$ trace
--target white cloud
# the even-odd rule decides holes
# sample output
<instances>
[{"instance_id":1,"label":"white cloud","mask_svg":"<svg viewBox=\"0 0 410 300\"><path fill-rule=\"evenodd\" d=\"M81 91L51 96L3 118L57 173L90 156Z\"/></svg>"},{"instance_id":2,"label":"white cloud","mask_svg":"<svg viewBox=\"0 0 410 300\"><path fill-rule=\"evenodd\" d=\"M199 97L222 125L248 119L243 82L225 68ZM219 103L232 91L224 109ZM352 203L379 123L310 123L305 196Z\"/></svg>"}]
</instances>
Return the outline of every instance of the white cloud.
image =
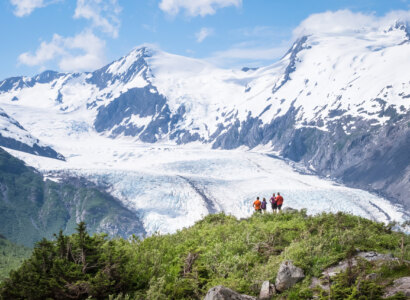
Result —
<instances>
[{"instance_id":1,"label":"white cloud","mask_svg":"<svg viewBox=\"0 0 410 300\"><path fill-rule=\"evenodd\" d=\"M104 52L105 42L97 37L90 31L85 31L73 37L65 37L55 34L50 42L42 42L34 54L26 52L21 54L18 59L19 63L31 66L40 66L40 68L44 68L44 64L51 61L57 61L59 66L60 70L69 72L93 70L102 66L104 62Z\"/></svg>"},{"instance_id":2,"label":"white cloud","mask_svg":"<svg viewBox=\"0 0 410 300\"><path fill-rule=\"evenodd\" d=\"M65 38L64 45L66 49L66 54L61 59L59 63L60 68L65 71L92 70L101 67L104 63L104 57L105 41L101 40L91 32L87 31L73 37ZM69 52L77 50L84 52L80 54L76 54Z\"/></svg>"},{"instance_id":3,"label":"white cloud","mask_svg":"<svg viewBox=\"0 0 410 300\"><path fill-rule=\"evenodd\" d=\"M397 21L409 23L410 17L410 11L393 11L381 17L376 16L373 14L366 14L358 12L356 13L349 10L340 10L334 12L330 11L311 15L300 24L293 32L295 37L305 35L322 33L325 34L348 34L353 32L382 29L386 29Z\"/></svg>"},{"instance_id":4,"label":"white cloud","mask_svg":"<svg viewBox=\"0 0 410 300\"><path fill-rule=\"evenodd\" d=\"M198 43L200 43L202 42L208 37L214 33L214 30L212 28L203 27L200 31L196 33L196 38Z\"/></svg>"},{"instance_id":5,"label":"white cloud","mask_svg":"<svg viewBox=\"0 0 410 300\"><path fill-rule=\"evenodd\" d=\"M47 5L44 1L45 0L10 0L10 3L16 7L14 11L14 14L19 17L21 17L29 15L37 8L39 8L43 7Z\"/></svg>"},{"instance_id":6,"label":"white cloud","mask_svg":"<svg viewBox=\"0 0 410 300\"><path fill-rule=\"evenodd\" d=\"M34 55L27 52L20 55L19 58L19 63L27 65L32 66L40 65L48 61L53 59L57 56L63 54L63 49L61 45L63 42L63 38L57 34L54 34L52 41L50 43L42 42Z\"/></svg>"},{"instance_id":7,"label":"white cloud","mask_svg":"<svg viewBox=\"0 0 410 300\"><path fill-rule=\"evenodd\" d=\"M313 14L301 22L299 26L293 30L293 37L289 28L277 28L265 26L259 26L248 28L240 28L233 31L232 34L240 37L247 42L237 44L225 50L213 52L207 59L211 62L222 67L242 66L246 65L251 66L265 65L275 61L282 57L289 48L295 39L303 35L320 34L343 35L360 32L366 32L376 30L382 32L389 29L397 23L401 23L410 24L410 11L392 11L383 16L379 16L346 10L341 10L337 11L328 11L323 13Z\"/></svg>"},{"instance_id":8,"label":"white cloud","mask_svg":"<svg viewBox=\"0 0 410 300\"><path fill-rule=\"evenodd\" d=\"M235 45L228 49L222 51L218 51L214 52L211 56L206 59L210 62L221 67L232 67L255 66L259 66L268 64L272 63L284 55L289 46L288 43L284 42L277 46L265 46L256 45L251 42L246 42Z\"/></svg>"},{"instance_id":9,"label":"white cloud","mask_svg":"<svg viewBox=\"0 0 410 300\"><path fill-rule=\"evenodd\" d=\"M186 14L189 16L203 16L215 14L217 9L232 6L240 7L242 3L242 0L162 0L159 5L160 9L167 13L171 15L177 15L181 10L185 10Z\"/></svg>"},{"instance_id":10,"label":"white cloud","mask_svg":"<svg viewBox=\"0 0 410 300\"><path fill-rule=\"evenodd\" d=\"M229 31L228 35L230 39L238 40L237 42L225 49L215 51L205 58L205 59L214 64L221 67L227 67L232 68L248 66L249 67L268 65L276 61L282 57L290 47L292 42L291 40L292 28L282 27L260 26L254 26L252 27L247 27L237 28Z\"/></svg>"},{"instance_id":11,"label":"white cloud","mask_svg":"<svg viewBox=\"0 0 410 300\"><path fill-rule=\"evenodd\" d=\"M119 5L117 0L77 0L77 4L74 16L76 19L80 18L84 18L91 21L93 27L98 28L102 31L109 34L114 38L118 37L118 33L120 25L120 21L118 16L121 11L121 7Z\"/></svg>"}]
</instances>

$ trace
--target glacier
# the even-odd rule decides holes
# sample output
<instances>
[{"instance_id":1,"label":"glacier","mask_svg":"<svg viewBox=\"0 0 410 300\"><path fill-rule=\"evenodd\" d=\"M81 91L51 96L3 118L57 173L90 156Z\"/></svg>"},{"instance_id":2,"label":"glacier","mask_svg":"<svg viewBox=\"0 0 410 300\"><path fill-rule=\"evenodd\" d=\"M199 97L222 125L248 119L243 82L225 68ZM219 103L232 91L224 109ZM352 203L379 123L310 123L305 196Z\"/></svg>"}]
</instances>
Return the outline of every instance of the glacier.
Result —
<instances>
[{"instance_id":1,"label":"glacier","mask_svg":"<svg viewBox=\"0 0 410 300\"><path fill-rule=\"evenodd\" d=\"M404 222L410 217L403 207L378 196L362 190L349 188L325 178L300 172L281 159L272 157L274 153L244 149L230 150L214 150L199 143L181 146L169 144L138 144L126 138L113 140L97 135L90 135L85 143L75 138L66 138L65 144L59 143L59 150L66 154L71 150L71 154L66 156L66 162L8 149L10 153L41 171L47 179L56 180L66 175L83 177L104 188L141 219L147 234L162 233L171 233L194 224L198 220L210 213L224 212L240 218L249 217L253 212L252 204L257 196L269 199L272 193L281 192L285 199L284 206L299 209L306 208L309 214L343 211L385 223L392 221Z\"/></svg>"}]
</instances>

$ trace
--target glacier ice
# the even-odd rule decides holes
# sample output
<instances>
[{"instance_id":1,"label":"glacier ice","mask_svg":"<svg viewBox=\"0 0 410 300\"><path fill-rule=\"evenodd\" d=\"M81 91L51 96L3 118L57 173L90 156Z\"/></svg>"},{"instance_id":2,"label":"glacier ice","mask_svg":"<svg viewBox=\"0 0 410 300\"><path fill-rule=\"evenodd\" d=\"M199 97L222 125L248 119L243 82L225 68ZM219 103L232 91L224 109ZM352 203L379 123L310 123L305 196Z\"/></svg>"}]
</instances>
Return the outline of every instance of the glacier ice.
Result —
<instances>
[{"instance_id":1,"label":"glacier ice","mask_svg":"<svg viewBox=\"0 0 410 300\"><path fill-rule=\"evenodd\" d=\"M66 144L70 149L75 149L77 153L69 156L65 162L9 150L14 155L24 160L29 164L39 169L51 179L66 174L84 177L106 188L108 192L117 198L128 208L135 212L142 220L147 233L170 233L193 224L207 214L222 211L240 218L249 216L253 213L252 204L256 196L269 198L273 192L281 192L285 199L284 206L300 209L306 208L309 214L343 211L382 222L396 221L402 222L410 218L401 206L396 205L378 196L362 190L349 188L326 179L299 173L285 162L262 152L243 150L212 150L200 145L186 146L136 144L125 139L120 141L97 137L86 143Z\"/></svg>"}]
</instances>

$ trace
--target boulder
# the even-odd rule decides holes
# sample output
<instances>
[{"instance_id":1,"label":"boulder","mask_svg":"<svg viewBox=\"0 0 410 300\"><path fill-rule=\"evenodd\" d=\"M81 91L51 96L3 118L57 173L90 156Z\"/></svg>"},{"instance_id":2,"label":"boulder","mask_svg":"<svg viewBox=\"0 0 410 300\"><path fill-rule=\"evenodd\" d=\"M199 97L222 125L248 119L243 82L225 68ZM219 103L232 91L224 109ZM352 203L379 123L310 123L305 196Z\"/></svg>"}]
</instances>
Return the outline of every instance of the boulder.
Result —
<instances>
[{"instance_id":1,"label":"boulder","mask_svg":"<svg viewBox=\"0 0 410 300\"><path fill-rule=\"evenodd\" d=\"M303 270L293 265L292 261L285 261L280 265L278 273L276 278L275 285L277 291L281 292L291 287L299 281L303 279L305 276Z\"/></svg>"},{"instance_id":2,"label":"boulder","mask_svg":"<svg viewBox=\"0 0 410 300\"><path fill-rule=\"evenodd\" d=\"M288 213L292 213L297 212L297 209L294 209L290 207L284 207L282 210L282 212Z\"/></svg>"},{"instance_id":3,"label":"boulder","mask_svg":"<svg viewBox=\"0 0 410 300\"><path fill-rule=\"evenodd\" d=\"M393 283L393 285L387 288L385 292L384 297L385 298L393 296L398 293L401 292L407 297L410 297L410 277L401 277L403 278L396 279Z\"/></svg>"},{"instance_id":4,"label":"boulder","mask_svg":"<svg viewBox=\"0 0 410 300\"><path fill-rule=\"evenodd\" d=\"M256 297L245 295L240 294L226 287L220 285L212 288L208 291L204 299L205 300L256 300Z\"/></svg>"},{"instance_id":5,"label":"boulder","mask_svg":"<svg viewBox=\"0 0 410 300\"><path fill-rule=\"evenodd\" d=\"M259 297L260 300L268 300L272 298L272 296L276 294L276 290L274 284L272 284L268 281L264 281L261 288L260 292Z\"/></svg>"}]
</instances>

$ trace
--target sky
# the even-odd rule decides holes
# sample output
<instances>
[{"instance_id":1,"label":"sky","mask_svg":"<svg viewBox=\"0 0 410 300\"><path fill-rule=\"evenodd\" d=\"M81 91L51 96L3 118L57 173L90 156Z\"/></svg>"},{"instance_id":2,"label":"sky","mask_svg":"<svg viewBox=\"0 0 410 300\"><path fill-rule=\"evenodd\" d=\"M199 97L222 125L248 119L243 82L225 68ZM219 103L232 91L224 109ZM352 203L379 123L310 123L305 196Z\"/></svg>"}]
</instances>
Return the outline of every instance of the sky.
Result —
<instances>
[{"instance_id":1,"label":"sky","mask_svg":"<svg viewBox=\"0 0 410 300\"><path fill-rule=\"evenodd\" d=\"M125 55L136 47L148 44L167 52L206 60L218 66L226 68L255 67L271 64L284 55L304 25L310 24L310 28L326 27L332 19L339 19L338 26L347 26L352 23L359 24L383 19L387 15L405 15L410 21L410 0L213 0L0 0L0 80L14 76L33 76L45 70L53 70L63 72L93 71Z\"/></svg>"}]
</instances>

